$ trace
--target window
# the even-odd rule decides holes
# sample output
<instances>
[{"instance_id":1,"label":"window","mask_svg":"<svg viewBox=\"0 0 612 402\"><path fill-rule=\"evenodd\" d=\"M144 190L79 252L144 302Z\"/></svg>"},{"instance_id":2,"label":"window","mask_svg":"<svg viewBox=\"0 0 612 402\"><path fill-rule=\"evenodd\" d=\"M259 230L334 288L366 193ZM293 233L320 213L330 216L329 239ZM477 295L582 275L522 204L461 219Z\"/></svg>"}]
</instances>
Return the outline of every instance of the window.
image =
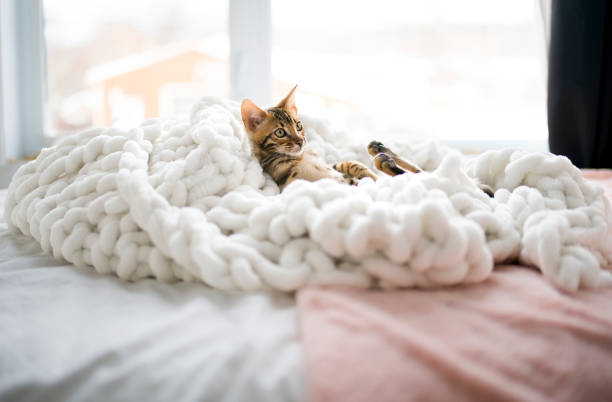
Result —
<instances>
[{"instance_id":1,"label":"window","mask_svg":"<svg viewBox=\"0 0 612 402\"><path fill-rule=\"evenodd\" d=\"M374 2L313 0L306 2L298 0L277 0L272 3L273 36L272 75L275 99L279 99L295 84L299 84L299 110L327 116L338 128L346 128L356 140L414 138L418 140L438 138L452 144L470 142L473 147L485 148L537 141L544 149L547 136L545 105L545 43L537 0L496 1L484 0L407 0L403 1L381 0Z\"/></svg>"},{"instance_id":2,"label":"window","mask_svg":"<svg viewBox=\"0 0 612 402\"><path fill-rule=\"evenodd\" d=\"M364 2L360 1L238 0L94 0L86 1L74 0L3 0L2 45L3 115L13 129L2 128L2 157L34 154L52 136L81 130L86 127L113 125L128 128L149 117L186 116L194 100L203 95L231 96L237 100L247 96L263 104L282 98L294 84L299 84L299 111L327 118L337 128L347 130L356 141L396 138L421 140L436 137L455 146L482 149L505 146L545 149L547 134L545 116L545 34L541 26L546 0L491 1L487 0L417 0ZM9 112L12 104L18 109L16 113Z\"/></svg>"},{"instance_id":3,"label":"window","mask_svg":"<svg viewBox=\"0 0 612 402\"><path fill-rule=\"evenodd\" d=\"M44 0L44 32L46 44L47 84L46 124L50 135L79 131L85 127L113 125L126 128L138 125L143 119L160 116L186 117L194 101L204 95L229 96L229 71L228 2L216 0L178 0L172 1L128 0Z\"/></svg>"}]
</instances>

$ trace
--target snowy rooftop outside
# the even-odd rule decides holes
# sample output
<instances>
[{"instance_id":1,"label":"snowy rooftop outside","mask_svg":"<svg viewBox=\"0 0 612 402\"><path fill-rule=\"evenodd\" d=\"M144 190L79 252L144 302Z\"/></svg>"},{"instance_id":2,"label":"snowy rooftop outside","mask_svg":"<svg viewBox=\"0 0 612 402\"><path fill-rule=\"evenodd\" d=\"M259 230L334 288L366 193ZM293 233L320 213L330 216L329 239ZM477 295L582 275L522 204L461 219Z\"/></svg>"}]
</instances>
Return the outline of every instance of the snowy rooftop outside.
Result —
<instances>
[{"instance_id":1,"label":"snowy rooftop outside","mask_svg":"<svg viewBox=\"0 0 612 402\"><path fill-rule=\"evenodd\" d=\"M289 86L299 83L298 104L301 112L325 116L336 128L346 130L355 138L361 140L406 137L503 141L507 139L545 140L547 135L545 116L545 49L543 29L535 0L498 1L484 0L409 0L401 2L382 0L374 2L272 0L273 43L272 66L274 97L280 99ZM179 0L174 2L160 1L45 0L48 79L48 117L50 130L57 133L76 131L91 125L133 125L142 119L159 115L186 116L192 101L203 95L229 96L229 73L228 4L224 1ZM134 77L143 77L141 88Z\"/></svg>"}]
</instances>

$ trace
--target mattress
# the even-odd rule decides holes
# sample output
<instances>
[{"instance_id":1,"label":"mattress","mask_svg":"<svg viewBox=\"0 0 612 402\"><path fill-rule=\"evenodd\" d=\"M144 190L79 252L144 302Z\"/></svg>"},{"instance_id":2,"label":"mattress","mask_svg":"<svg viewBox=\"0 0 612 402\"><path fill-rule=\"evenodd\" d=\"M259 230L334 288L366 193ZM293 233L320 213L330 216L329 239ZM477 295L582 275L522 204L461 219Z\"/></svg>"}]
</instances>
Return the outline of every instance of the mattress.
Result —
<instances>
[{"instance_id":1,"label":"mattress","mask_svg":"<svg viewBox=\"0 0 612 402\"><path fill-rule=\"evenodd\" d=\"M88 269L78 269L43 253L34 239L8 232L5 221L0 222L0 400L5 401L247 401L292 401L305 399L300 347L296 334L296 306L293 296L279 293L231 293L214 290L195 283L166 284L155 280L144 280L132 283L122 281L115 277L99 275ZM0 191L2 204L7 191Z\"/></svg>"},{"instance_id":2,"label":"mattress","mask_svg":"<svg viewBox=\"0 0 612 402\"><path fill-rule=\"evenodd\" d=\"M365 291L352 289L305 289L297 295L305 369L310 399L318 402L343 400L388 402L395 401L542 401L612 401L612 286L609 273L601 277L599 287L572 292L557 288L535 268L498 265L490 277L481 283L424 290ZM612 171L584 171L585 177L602 185L607 196L612 202Z\"/></svg>"},{"instance_id":3,"label":"mattress","mask_svg":"<svg viewBox=\"0 0 612 402\"><path fill-rule=\"evenodd\" d=\"M129 282L77 268L44 254L34 239L9 232L5 223L0 220L0 401L19 401L287 401L506 400L510 401L539 400L610 400L612 388L612 286L569 293L556 288L536 270L518 266L499 268L484 283L431 290L362 291L333 288L304 288L295 295L271 292L224 292L196 283L165 283L151 279ZM602 184L612 200L612 171L587 172L585 176ZM6 194L0 190L0 211Z\"/></svg>"}]
</instances>

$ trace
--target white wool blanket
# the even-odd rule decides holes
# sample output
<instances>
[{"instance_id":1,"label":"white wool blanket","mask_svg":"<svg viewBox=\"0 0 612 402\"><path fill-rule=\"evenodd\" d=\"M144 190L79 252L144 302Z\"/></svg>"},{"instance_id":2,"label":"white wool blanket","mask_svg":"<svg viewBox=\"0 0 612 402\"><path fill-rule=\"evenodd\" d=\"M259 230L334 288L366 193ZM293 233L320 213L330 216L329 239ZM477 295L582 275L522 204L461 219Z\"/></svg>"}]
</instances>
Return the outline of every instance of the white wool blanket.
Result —
<instances>
[{"instance_id":1,"label":"white wool blanket","mask_svg":"<svg viewBox=\"0 0 612 402\"><path fill-rule=\"evenodd\" d=\"M17 171L9 188L4 216L12 228L35 238L44 250L77 266L91 266L101 274L115 274L128 281L152 276L163 281L199 281L216 288L228 290L278 289L289 292L310 284L326 285L337 284L359 287L430 287L482 281L488 277L495 263L516 261L537 267L560 288L596 287L603 268L612 264L612 213L600 187L586 180L567 158L546 153L515 150L490 151L469 160L435 143L394 145L394 150L421 165L427 172L362 181L355 187L328 180L292 183L281 193L253 156L240 117L239 104L216 98L204 98L195 105L189 122L150 120L133 130L92 129L64 138ZM329 163L352 159L372 166L364 145L347 145L339 133L331 133L321 120L302 116L309 144ZM497 190L491 199L473 184L473 176Z\"/></svg>"}]
</instances>

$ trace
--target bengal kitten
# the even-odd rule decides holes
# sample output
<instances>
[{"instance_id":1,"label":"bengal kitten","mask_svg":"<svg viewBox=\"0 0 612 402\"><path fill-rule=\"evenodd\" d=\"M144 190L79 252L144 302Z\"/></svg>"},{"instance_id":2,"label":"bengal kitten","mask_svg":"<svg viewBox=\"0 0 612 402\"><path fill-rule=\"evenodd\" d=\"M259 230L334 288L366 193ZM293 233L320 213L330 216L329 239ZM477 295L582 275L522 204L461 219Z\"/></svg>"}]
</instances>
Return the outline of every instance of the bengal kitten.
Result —
<instances>
[{"instance_id":1,"label":"bengal kitten","mask_svg":"<svg viewBox=\"0 0 612 402\"><path fill-rule=\"evenodd\" d=\"M248 99L243 100L241 107L242 119L251 144L252 152L260 163L264 171L271 175L282 191L288 184L297 179L312 181L328 178L344 183L355 185L361 179L367 177L377 181L378 176L364 164L356 161L343 161L329 167L307 143L304 133L304 128L298 117L294 95L297 85L290 92L277 106L262 110ZM368 146L368 152L374 159L374 163L377 169L391 176L402 174L407 172L418 173L422 171L419 167L396 154L379 142L373 140ZM491 196L493 191L485 185L478 184L480 188Z\"/></svg>"}]
</instances>

